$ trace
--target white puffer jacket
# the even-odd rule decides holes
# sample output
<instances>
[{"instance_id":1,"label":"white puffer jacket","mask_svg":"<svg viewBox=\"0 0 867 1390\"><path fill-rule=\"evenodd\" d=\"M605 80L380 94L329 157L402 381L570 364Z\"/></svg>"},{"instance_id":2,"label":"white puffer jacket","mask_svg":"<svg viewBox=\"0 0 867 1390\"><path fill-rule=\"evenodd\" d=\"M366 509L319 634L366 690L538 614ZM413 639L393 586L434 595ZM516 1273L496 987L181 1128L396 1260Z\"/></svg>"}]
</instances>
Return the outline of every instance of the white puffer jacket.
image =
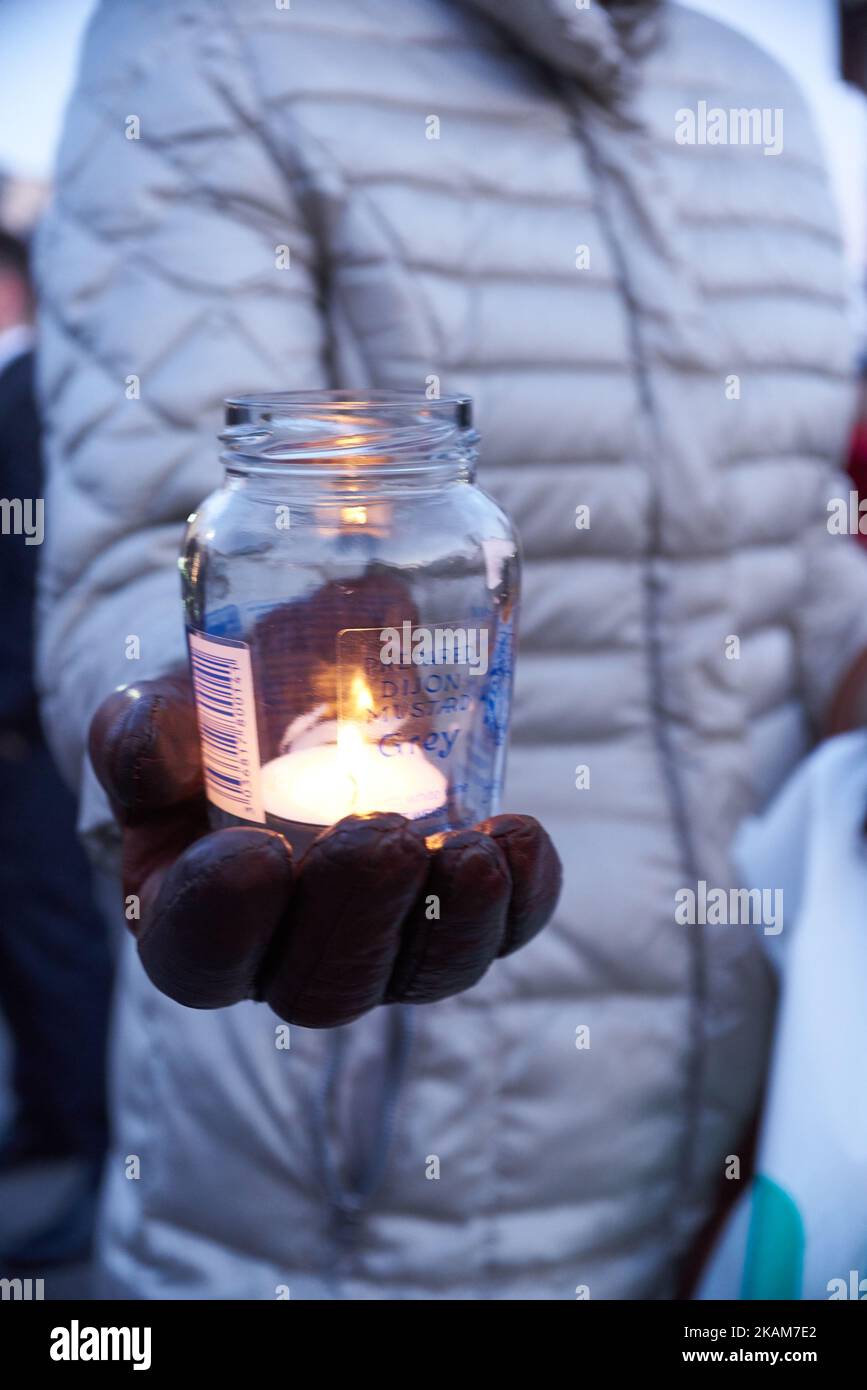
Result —
<instances>
[{"instance_id":1,"label":"white puffer jacket","mask_svg":"<svg viewBox=\"0 0 867 1390\"><path fill-rule=\"evenodd\" d=\"M745 38L675 4L629 3L580 10L569 0L294 0L290 9L251 0L106 0L92 24L62 149L57 198L40 234L41 374L51 463L40 662L49 729L67 772L82 785L82 827L94 844L108 844L109 814L82 753L90 713L113 685L157 673L184 653L176 563L182 520L219 479L215 442L224 394L326 385L423 387L430 376L474 396L483 440L481 479L518 521L527 566L507 807L538 815L556 839L566 870L556 922L466 995L425 1009L387 1009L333 1034L293 1029L289 1051L275 1047L275 1016L254 1003L211 1014L184 1010L154 991L130 950L121 981L115 1054L116 1130L102 1239L103 1291L120 1296L294 1298L482 1298L667 1297L757 1102L770 1029L771 993L760 946L748 928L677 925L674 893L698 880L726 887L732 827L798 760L842 671L867 641L867 566L849 539L828 534L825 501L848 490L835 472L850 414L849 357L840 251L819 154L793 82ZM676 142L679 110L780 107L784 149ZM141 660L126 660L128 635L141 637ZM276 247L290 247L290 269L275 269ZM140 1178L128 1178L125 1156L140 1157Z\"/></svg>"}]
</instances>

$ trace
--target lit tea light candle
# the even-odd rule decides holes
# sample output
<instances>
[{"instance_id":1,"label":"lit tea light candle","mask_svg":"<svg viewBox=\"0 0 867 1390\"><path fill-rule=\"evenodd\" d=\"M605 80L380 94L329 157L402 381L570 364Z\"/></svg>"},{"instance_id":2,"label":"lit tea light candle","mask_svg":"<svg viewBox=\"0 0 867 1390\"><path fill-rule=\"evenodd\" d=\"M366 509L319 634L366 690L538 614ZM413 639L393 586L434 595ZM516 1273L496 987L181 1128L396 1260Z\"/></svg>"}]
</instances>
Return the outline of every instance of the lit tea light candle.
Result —
<instances>
[{"instance_id":1,"label":"lit tea light candle","mask_svg":"<svg viewBox=\"0 0 867 1390\"><path fill-rule=\"evenodd\" d=\"M297 748L269 761L261 768L261 795L265 813L283 820L318 827L328 826L348 815L392 811L412 820L443 809L447 798L447 777L427 759L416 744L404 742L367 742L360 725L350 719L337 726L336 741ZM364 682L356 676L352 684L352 708L359 715L372 709L372 699ZM381 721L373 721L378 733Z\"/></svg>"},{"instance_id":2,"label":"lit tea light candle","mask_svg":"<svg viewBox=\"0 0 867 1390\"><path fill-rule=\"evenodd\" d=\"M436 811L446 805L446 777L414 748L386 755L376 746L365 743L359 733L360 745L348 759L343 743L304 748L281 756L264 765L261 774L261 792L264 808L267 814L289 821L320 826L330 825L347 815L377 812L396 812L412 820Z\"/></svg>"}]
</instances>

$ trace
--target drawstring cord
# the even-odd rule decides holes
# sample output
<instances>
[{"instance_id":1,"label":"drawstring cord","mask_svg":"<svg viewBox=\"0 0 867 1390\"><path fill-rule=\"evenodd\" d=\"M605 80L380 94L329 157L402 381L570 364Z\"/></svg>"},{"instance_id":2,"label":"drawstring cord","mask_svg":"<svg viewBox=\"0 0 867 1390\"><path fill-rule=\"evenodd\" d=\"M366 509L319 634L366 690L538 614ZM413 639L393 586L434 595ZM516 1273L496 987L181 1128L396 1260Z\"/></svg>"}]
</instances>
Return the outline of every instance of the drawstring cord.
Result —
<instances>
[{"instance_id":1,"label":"drawstring cord","mask_svg":"<svg viewBox=\"0 0 867 1390\"><path fill-rule=\"evenodd\" d=\"M333 1242L330 1278L333 1285L339 1285L338 1262L357 1236L360 1222L380 1188L387 1170L398 1102L405 1082L414 1033L412 1006L391 1004L388 1037L385 1054L385 1069L375 1113L372 1117L372 1137L369 1149L358 1167L346 1173L330 1124L347 1055L351 1025L332 1030L329 1040L329 1053L322 1084L313 1108L313 1140L330 1213Z\"/></svg>"}]
</instances>

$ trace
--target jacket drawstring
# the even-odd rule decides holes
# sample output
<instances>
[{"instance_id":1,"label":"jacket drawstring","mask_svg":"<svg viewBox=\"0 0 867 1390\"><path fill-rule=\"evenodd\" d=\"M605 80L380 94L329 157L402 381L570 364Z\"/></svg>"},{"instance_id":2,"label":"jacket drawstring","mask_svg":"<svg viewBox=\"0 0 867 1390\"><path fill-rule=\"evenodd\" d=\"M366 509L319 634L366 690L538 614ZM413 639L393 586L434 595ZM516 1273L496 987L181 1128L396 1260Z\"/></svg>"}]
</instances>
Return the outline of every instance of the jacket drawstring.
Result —
<instances>
[{"instance_id":1,"label":"jacket drawstring","mask_svg":"<svg viewBox=\"0 0 867 1390\"><path fill-rule=\"evenodd\" d=\"M313 1140L328 1204L333 1242L330 1274L332 1283L339 1282L338 1262L356 1238L362 1218L381 1187L388 1167L397 1107L406 1077L414 1032L414 1022L411 1005L389 1005L388 1035L385 1050L383 1079L371 1118L371 1141L360 1162L347 1172L341 1162L341 1154L330 1124L350 1042L350 1025L335 1029L330 1033L328 1058L322 1083L313 1108Z\"/></svg>"}]
</instances>

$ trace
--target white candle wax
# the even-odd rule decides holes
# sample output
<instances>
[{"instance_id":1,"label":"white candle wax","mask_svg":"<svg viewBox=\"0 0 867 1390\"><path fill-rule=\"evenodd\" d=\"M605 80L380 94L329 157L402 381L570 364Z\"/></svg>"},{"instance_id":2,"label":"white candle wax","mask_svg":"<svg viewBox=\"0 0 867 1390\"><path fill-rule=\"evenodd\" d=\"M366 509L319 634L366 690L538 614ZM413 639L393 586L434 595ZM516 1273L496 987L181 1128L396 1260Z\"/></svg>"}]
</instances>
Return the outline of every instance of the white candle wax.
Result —
<instances>
[{"instance_id":1,"label":"white candle wax","mask_svg":"<svg viewBox=\"0 0 867 1390\"><path fill-rule=\"evenodd\" d=\"M347 815L377 812L395 812L412 819L434 812L446 804L447 786L446 776L412 745L403 744L402 750L385 756L375 744L366 744L352 727L342 730L340 743L300 748L269 761L261 769L261 792L265 812L288 821L327 827Z\"/></svg>"}]
</instances>

